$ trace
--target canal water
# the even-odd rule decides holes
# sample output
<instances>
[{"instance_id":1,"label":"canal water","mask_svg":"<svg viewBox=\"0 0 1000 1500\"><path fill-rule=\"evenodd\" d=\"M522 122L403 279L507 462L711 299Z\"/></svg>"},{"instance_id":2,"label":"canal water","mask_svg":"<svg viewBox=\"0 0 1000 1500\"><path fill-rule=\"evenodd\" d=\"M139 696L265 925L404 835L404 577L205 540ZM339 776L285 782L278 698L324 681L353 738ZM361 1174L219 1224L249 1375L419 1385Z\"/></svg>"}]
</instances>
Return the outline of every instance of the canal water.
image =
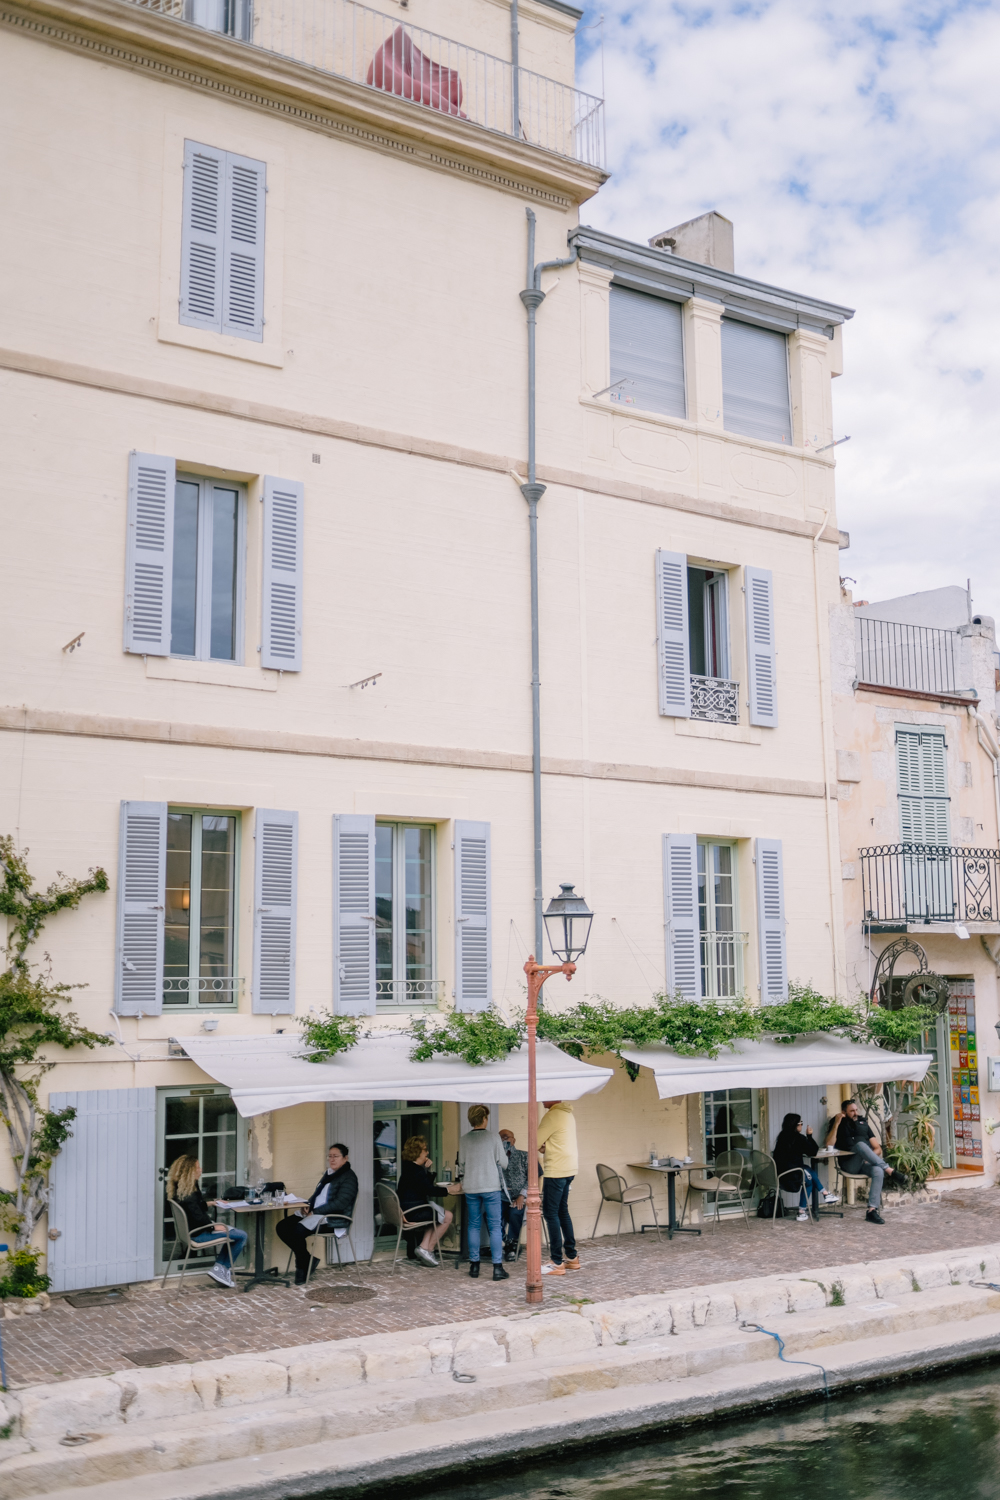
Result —
<instances>
[{"instance_id":1,"label":"canal water","mask_svg":"<svg viewBox=\"0 0 1000 1500\"><path fill-rule=\"evenodd\" d=\"M445 1484L435 1489L439 1500L971 1500L1000 1500L1000 1369L999 1365L919 1383L869 1390L808 1407L767 1412L757 1419L693 1428L656 1441L631 1442L504 1473L494 1469L478 1483Z\"/></svg>"}]
</instances>

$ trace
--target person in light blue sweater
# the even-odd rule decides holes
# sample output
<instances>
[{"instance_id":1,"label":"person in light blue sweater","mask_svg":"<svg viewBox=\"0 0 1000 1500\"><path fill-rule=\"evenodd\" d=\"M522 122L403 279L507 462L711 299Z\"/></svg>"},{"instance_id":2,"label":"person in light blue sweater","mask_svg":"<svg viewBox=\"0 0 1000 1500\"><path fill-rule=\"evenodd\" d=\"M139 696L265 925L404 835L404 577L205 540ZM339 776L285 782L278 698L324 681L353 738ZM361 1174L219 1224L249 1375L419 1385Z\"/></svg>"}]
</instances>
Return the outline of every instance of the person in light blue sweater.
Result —
<instances>
[{"instance_id":1,"label":"person in light blue sweater","mask_svg":"<svg viewBox=\"0 0 1000 1500\"><path fill-rule=\"evenodd\" d=\"M485 1213L488 1228L494 1281L509 1279L509 1273L504 1269L501 1206L504 1189L504 1171L507 1165L506 1151L499 1136L489 1130L489 1111L485 1105L471 1105L467 1113L471 1130L462 1136L459 1143L458 1166L465 1200L470 1276L475 1278L479 1276L482 1217Z\"/></svg>"}]
</instances>

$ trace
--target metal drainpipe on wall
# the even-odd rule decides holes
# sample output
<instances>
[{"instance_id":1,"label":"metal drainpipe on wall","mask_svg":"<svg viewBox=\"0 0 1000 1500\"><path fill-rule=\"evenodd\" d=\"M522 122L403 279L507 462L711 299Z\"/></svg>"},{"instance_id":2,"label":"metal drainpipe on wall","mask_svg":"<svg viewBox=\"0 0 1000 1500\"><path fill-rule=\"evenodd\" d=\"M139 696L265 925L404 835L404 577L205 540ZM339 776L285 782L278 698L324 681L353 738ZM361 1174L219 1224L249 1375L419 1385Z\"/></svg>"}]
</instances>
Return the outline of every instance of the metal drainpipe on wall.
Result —
<instances>
[{"instance_id":1,"label":"metal drainpipe on wall","mask_svg":"<svg viewBox=\"0 0 1000 1500\"><path fill-rule=\"evenodd\" d=\"M995 735L987 720L970 704L967 710L977 725L977 734L980 745L990 757L992 762L995 806L997 825L997 839L1000 844L1000 748Z\"/></svg>"},{"instance_id":2,"label":"metal drainpipe on wall","mask_svg":"<svg viewBox=\"0 0 1000 1500\"><path fill-rule=\"evenodd\" d=\"M529 207L526 211L528 227L527 287L519 294L527 312L528 380L528 481L519 486L529 508L532 655L532 744L535 946L536 962L543 962L543 922L540 751L540 712L537 507L546 487L536 482L536 311L546 297L540 286L542 272L565 267L576 263L577 251L567 258L534 264L536 215Z\"/></svg>"},{"instance_id":3,"label":"metal drainpipe on wall","mask_svg":"<svg viewBox=\"0 0 1000 1500\"><path fill-rule=\"evenodd\" d=\"M826 527L830 512L828 506L812 541L814 594L817 637L818 676L826 836L828 856L828 877L830 884L830 929L835 995L840 993L841 960L835 891L842 877L838 868L840 850L838 810L831 797L830 779L837 769L828 762L828 730L825 704L826 670L820 601L819 552L820 539ZM843 966L845 986L847 979L845 962Z\"/></svg>"}]
</instances>

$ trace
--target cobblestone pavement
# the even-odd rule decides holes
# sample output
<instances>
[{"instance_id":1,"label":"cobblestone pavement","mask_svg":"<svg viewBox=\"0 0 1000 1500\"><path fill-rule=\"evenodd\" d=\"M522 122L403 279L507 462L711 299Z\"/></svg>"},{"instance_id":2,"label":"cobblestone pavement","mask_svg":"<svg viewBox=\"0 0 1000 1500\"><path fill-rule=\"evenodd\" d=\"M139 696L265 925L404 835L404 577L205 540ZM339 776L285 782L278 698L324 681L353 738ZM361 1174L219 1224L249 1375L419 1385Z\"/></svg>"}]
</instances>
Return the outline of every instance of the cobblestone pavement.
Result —
<instances>
[{"instance_id":1,"label":"cobblestone pavement","mask_svg":"<svg viewBox=\"0 0 1000 1500\"><path fill-rule=\"evenodd\" d=\"M161 1294L158 1281L133 1287L126 1301L114 1306L77 1309L58 1297L43 1315L3 1320L2 1333L9 1382L13 1388L37 1382L101 1374L127 1367L139 1351L170 1348L184 1359L202 1359L518 1312L524 1308L524 1254L507 1282L494 1285L484 1264L482 1279L474 1281L448 1257L441 1271L403 1262L391 1276L389 1261L358 1271L323 1269L313 1286L359 1285L375 1290L376 1296L349 1306L316 1304L301 1289L257 1287L248 1294L222 1289L206 1277L189 1275L182 1294L171 1284ZM612 1237L580 1242L581 1270L561 1278L545 1278L546 1304L557 1307L579 1297L596 1301L728 1280L901 1255L950 1250L1000 1239L1000 1188L946 1193L939 1201L885 1207L886 1227L867 1226L863 1208L847 1208L843 1220L828 1218L815 1225L786 1221L728 1220L698 1236L684 1234L658 1243L655 1236L623 1234L617 1250Z\"/></svg>"}]
</instances>

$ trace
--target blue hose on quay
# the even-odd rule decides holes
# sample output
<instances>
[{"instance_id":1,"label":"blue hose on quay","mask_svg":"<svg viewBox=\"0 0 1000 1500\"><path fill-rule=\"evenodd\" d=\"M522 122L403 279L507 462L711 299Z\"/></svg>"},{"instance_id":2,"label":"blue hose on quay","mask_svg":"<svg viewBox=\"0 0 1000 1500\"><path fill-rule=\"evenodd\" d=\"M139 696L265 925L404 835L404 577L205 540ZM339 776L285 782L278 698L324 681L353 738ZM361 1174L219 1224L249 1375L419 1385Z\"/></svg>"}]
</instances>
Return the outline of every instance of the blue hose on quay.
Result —
<instances>
[{"instance_id":1,"label":"blue hose on quay","mask_svg":"<svg viewBox=\"0 0 1000 1500\"><path fill-rule=\"evenodd\" d=\"M816 1368L821 1371L823 1379L824 1395L828 1400L830 1396L826 1368L813 1362L787 1359L784 1352L785 1348L785 1342L780 1335L754 1323L740 1322L740 1330L764 1333L777 1341L779 1360L791 1364L800 1364L812 1368Z\"/></svg>"}]
</instances>

